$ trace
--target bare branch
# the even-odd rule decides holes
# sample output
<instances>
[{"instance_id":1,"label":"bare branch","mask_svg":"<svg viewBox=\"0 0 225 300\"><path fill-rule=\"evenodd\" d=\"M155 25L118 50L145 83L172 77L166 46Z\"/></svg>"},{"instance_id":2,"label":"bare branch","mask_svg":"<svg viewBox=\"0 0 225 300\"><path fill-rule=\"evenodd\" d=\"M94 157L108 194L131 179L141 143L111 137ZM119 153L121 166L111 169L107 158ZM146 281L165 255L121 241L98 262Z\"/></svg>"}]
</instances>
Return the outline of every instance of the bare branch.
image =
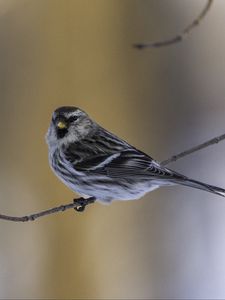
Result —
<instances>
[{"instance_id":1,"label":"bare branch","mask_svg":"<svg viewBox=\"0 0 225 300\"><path fill-rule=\"evenodd\" d=\"M82 198L74 199L73 203L62 205L46 210L40 212L25 216L19 217L11 216L0 214L0 219L10 221L18 222L22 222L33 221L41 217L56 213L62 212L64 211L72 208L79 212L85 211L84 210L86 206L95 202L95 198L93 197L91 197L86 199Z\"/></svg>"},{"instance_id":2,"label":"bare branch","mask_svg":"<svg viewBox=\"0 0 225 300\"><path fill-rule=\"evenodd\" d=\"M133 45L136 48L140 50L148 48L156 48L168 46L176 43L180 42L186 38L191 31L200 24L200 23L209 11L213 2L213 0L208 0L205 7L204 8L197 18L193 20L193 22L186 27L181 33L175 36L168 39L155 42L147 43L137 43Z\"/></svg>"},{"instance_id":3,"label":"bare branch","mask_svg":"<svg viewBox=\"0 0 225 300\"><path fill-rule=\"evenodd\" d=\"M161 162L161 165L166 165L172 162L177 161L177 160L182 158L195 152L205 148L211 145L213 145L220 142L221 141L225 139L225 134L219 136L209 140L197 146L191 148L176 155L174 155L168 159Z\"/></svg>"},{"instance_id":4,"label":"bare branch","mask_svg":"<svg viewBox=\"0 0 225 300\"><path fill-rule=\"evenodd\" d=\"M97 200L93 197L90 197L86 199L82 198L75 199L72 203L64 205L62 205L33 214L20 217L15 216L11 216L0 214L0 219L10 221L18 222L22 222L33 221L41 217L61 212L64 212L65 210L72 209L72 208L79 212L80 212L84 211L85 207L90 204L94 203ZM176 155L175 155L168 159L161 162L162 165L166 165L172 162L182 158L209 146L220 142L221 141L225 139L225 134L223 134L197 146L189 149Z\"/></svg>"}]
</instances>

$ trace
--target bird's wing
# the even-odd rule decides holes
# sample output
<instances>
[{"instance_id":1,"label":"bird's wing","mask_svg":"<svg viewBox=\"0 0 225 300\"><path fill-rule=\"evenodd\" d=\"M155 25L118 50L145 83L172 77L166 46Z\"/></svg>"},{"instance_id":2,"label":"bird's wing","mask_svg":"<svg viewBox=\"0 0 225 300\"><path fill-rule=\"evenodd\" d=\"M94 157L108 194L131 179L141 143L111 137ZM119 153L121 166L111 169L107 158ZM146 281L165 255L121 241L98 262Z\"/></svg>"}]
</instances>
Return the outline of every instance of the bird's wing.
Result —
<instances>
[{"instance_id":1,"label":"bird's wing","mask_svg":"<svg viewBox=\"0 0 225 300\"><path fill-rule=\"evenodd\" d=\"M100 175L104 175L108 176L112 178L120 178L122 179L136 177L142 178L163 179L184 179L183 176L160 165L160 164L136 150L130 151L124 151L117 153L109 155L103 155L95 156L78 163L74 166L77 171L81 171L95 173Z\"/></svg>"},{"instance_id":2,"label":"bird's wing","mask_svg":"<svg viewBox=\"0 0 225 300\"><path fill-rule=\"evenodd\" d=\"M101 136L99 140L96 136L94 142L88 141L83 141L81 145L77 144L66 150L66 156L76 171L87 172L93 174L111 177L112 178L130 178L134 177L145 178L155 178L165 179L174 178L181 179L182 175L174 172L160 165L149 156L123 141L119 139L115 139L115 136L110 135L111 141L108 136L106 140L110 145L107 144Z\"/></svg>"}]
</instances>

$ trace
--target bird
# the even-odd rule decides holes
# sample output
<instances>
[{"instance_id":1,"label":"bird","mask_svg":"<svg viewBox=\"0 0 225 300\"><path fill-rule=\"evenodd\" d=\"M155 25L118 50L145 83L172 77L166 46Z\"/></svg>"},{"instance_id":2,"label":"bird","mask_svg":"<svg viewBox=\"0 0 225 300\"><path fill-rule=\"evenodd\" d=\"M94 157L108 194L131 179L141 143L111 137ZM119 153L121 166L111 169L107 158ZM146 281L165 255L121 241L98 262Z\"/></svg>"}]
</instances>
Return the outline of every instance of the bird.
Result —
<instances>
[{"instance_id":1,"label":"bird","mask_svg":"<svg viewBox=\"0 0 225 300\"><path fill-rule=\"evenodd\" d=\"M135 200L141 198L147 193L163 186L167 186L180 185L199 189L225 197L225 189L204 183L187 177L162 165L151 157L128 143L102 127L89 117L87 113L79 108L71 106L63 106L58 108L53 112L51 121L46 136L46 141L48 146L49 160L50 167L59 179L69 188L83 197L91 197L102 203L110 203L114 200Z\"/></svg>"}]
</instances>

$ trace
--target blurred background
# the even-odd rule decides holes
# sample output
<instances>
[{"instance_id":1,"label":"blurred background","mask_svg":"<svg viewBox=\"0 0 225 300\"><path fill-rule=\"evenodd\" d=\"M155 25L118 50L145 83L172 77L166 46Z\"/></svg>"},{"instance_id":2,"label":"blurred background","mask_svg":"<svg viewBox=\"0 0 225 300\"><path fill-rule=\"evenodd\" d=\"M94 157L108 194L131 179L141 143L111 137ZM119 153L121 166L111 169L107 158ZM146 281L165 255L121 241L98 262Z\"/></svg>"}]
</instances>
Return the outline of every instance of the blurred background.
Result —
<instances>
[{"instance_id":1,"label":"blurred background","mask_svg":"<svg viewBox=\"0 0 225 300\"><path fill-rule=\"evenodd\" d=\"M49 168L47 149L44 138L54 109L62 105L74 105L83 109L100 124L143 151L160 161L225 132L225 54L225 1L215 1L208 15L183 43L164 48L138 51L131 47L134 42L160 40L177 34L198 15L206 3L204 0L0 0L0 124L1 152L0 185L1 213L19 216L35 212L72 201L74 194L56 178ZM122 202L117 201L109 206L98 204L90 206L82 215L72 210L42 218L34 222L24 224L0 221L0 298L53 298L57 299L88 298L106 299L195 298L225 299L225 200L212 194L184 187L167 187L153 192L138 201ZM225 143L221 142L170 165L171 168L195 179L225 187Z\"/></svg>"}]
</instances>

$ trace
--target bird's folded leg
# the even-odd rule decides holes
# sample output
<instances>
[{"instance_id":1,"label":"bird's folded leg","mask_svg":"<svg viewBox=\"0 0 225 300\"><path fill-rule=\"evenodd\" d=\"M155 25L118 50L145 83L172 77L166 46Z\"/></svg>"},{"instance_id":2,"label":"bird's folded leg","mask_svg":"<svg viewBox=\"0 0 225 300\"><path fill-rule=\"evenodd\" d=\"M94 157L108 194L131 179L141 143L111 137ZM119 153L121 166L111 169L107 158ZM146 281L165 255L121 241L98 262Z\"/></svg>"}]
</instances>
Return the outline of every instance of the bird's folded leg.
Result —
<instances>
[{"instance_id":1,"label":"bird's folded leg","mask_svg":"<svg viewBox=\"0 0 225 300\"><path fill-rule=\"evenodd\" d=\"M73 208L78 212L83 212L85 210L86 206L95 202L96 200L96 198L95 197L91 197L84 199L86 198L80 197L82 198L75 199L73 200L74 204L78 205L77 206Z\"/></svg>"}]
</instances>

